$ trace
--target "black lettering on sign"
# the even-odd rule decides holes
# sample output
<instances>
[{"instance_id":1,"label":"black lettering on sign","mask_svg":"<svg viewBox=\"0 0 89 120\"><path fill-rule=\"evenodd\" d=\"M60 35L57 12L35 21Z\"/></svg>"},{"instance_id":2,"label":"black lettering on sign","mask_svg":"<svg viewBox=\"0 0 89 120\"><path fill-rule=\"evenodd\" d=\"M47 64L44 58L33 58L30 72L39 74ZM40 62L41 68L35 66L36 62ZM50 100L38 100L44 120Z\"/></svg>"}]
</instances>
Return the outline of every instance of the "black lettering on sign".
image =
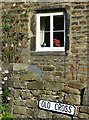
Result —
<instances>
[{"instance_id":1,"label":"black lettering on sign","mask_svg":"<svg viewBox=\"0 0 89 120\"><path fill-rule=\"evenodd\" d=\"M49 109L51 105L51 103L49 102L47 102L47 108Z\"/></svg>"},{"instance_id":2,"label":"black lettering on sign","mask_svg":"<svg viewBox=\"0 0 89 120\"><path fill-rule=\"evenodd\" d=\"M65 106L63 105L61 105L60 111L63 111L61 112L65 111Z\"/></svg>"},{"instance_id":3,"label":"black lettering on sign","mask_svg":"<svg viewBox=\"0 0 89 120\"><path fill-rule=\"evenodd\" d=\"M56 103L54 107L55 110L58 110L58 104Z\"/></svg>"},{"instance_id":4,"label":"black lettering on sign","mask_svg":"<svg viewBox=\"0 0 89 120\"><path fill-rule=\"evenodd\" d=\"M69 106L69 113L73 112L72 111L71 108L73 107L71 106Z\"/></svg>"},{"instance_id":5,"label":"black lettering on sign","mask_svg":"<svg viewBox=\"0 0 89 120\"><path fill-rule=\"evenodd\" d=\"M68 106L66 104L65 108L65 112L70 112L68 110Z\"/></svg>"},{"instance_id":6,"label":"black lettering on sign","mask_svg":"<svg viewBox=\"0 0 89 120\"><path fill-rule=\"evenodd\" d=\"M61 106L61 104L58 104L58 110L60 110Z\"/></svg>"},{"instance_id":7,"label":"black lettering on sign","mask_svg":"<svg viewBox=\"0 0 89 120\"><path fill-rule=\"evenodd\" d=\"M52 104L48 101L42 101L41 106L41 107L49 109L51 105Z\"/></svg>"},{"instance_id":8,"label":"black lettering on sign","mask_svg":"<svg viewBox=\"0 0 89 120\"><path fill-rule=\"evenodd\" d=\"M42 101L41 106L44 107L45 107L45 101Z\"/></svg>"}]
</instances>

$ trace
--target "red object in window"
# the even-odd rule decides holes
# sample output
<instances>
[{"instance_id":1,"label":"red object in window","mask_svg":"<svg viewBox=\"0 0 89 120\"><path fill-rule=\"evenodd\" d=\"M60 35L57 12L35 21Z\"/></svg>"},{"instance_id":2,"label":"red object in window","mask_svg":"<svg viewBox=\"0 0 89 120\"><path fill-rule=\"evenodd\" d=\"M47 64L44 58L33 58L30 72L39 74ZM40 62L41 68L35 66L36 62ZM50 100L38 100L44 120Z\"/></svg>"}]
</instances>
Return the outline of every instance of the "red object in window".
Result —
<instances>
[{"instance_id":1,"label":"red object in window","mask_svg":"<svg viewBox=\"0 0 89 120\"><path fill-rule=\"evenodd\" d=\"M54 47L61 47L61 43L60 40L59 40L55 38L54 40L53 38L53 41Z\"/></svg>"}]
</instances>

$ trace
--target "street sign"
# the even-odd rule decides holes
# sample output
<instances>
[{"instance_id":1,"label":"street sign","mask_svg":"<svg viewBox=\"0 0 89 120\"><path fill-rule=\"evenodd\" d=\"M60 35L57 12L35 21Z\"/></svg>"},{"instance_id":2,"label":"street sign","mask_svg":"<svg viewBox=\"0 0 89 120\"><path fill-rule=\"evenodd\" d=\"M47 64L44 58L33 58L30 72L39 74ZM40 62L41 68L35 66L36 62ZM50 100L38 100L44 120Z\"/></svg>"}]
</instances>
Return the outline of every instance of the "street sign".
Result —
<instances>
[{"instance_id":1,"label":"street sign","mask_svg":"<svg viewBox=\"0 0 89 120\"><path fill-rule=\"evenodd\" d=\"M70 115L74 115L75 113L75 106L67 104L57 103L59 102L53 102L45 100L40 100L39 103L39 108L46 110L53 111L66 114Z\"/></svg>"}]
</instances>

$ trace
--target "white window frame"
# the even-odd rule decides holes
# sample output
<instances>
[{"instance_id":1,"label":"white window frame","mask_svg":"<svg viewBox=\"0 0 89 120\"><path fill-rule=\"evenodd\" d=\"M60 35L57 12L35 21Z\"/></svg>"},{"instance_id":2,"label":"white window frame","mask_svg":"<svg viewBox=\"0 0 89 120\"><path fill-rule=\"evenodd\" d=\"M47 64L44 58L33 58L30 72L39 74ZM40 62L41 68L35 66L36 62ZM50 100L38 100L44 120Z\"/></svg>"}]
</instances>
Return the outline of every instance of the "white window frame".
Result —
<instances>
[{"instance_id":1,"label":"white window frame","mask_svg":"<svg viewBox=\"0 0 89 120\"><path fill-rule=\"evenodd\" d=\"M56 12L54 13L38 13L36 16L36 52L47 51L65 51L65 40L66 36L65 31L65 13L63 12ZM64 31L63 29L64 35L64 46L62 47L53 47L53 16L55 16L56 15L63 15L64 17ZM40 42L40 17L44 17L45 16L50 16L50 39L51 43L50 41L50 47L41 47Z\"/></svg>"}]
</instances>

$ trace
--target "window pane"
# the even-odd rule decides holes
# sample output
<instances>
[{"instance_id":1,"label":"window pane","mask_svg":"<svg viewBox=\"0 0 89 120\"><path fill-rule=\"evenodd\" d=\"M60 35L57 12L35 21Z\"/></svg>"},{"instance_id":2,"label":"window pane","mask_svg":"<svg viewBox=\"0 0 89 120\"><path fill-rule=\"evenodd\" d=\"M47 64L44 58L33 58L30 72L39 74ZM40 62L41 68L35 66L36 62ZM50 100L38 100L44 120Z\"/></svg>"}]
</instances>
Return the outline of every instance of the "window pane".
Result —
<instances>
[{"instance_id":1,"label":"window pane","mask_svg":"<svg viewBox=\"0 0 89 120\"><path fill-rule=\"evenodd\" d=\"M41 47L50 47L50 32L40 32L40 43Z\"/></svg>"},{"instance_id":2,"label":"window pane","mask_svg":"<svg viewBox=\"0 0 89 120\"><path fill-rule=\"evenodd\" d=\"M40 43L41 47L50 47L50 16L43 16L45 17L40 17Z\"/></svg>"},{"instance_id":3,"label":"window pane","mask_svg":"<svg viewBox=\"0 0 89 120\"><path fill-rule=\"evenodd\" d=\"M50 16L43 16L45 17L40 17L40 30L43 31L50 31Z\"/></svg>"},{"instance_id":4,"label":"window pane","mask_svg":"<svg viewBox=\"0 0 89 120\"><path fill-rule=\"evenodd\" d=\"M64 16L62 15L56 15L58 16L53 16L53 27L54 25L53 30L64 30Z\"/></svg>"},{"instance_id":5,"label":"window pane","mask_svg":"<svg viewBox=\"0 0 89 120\"><path fill-rule=\"evenodd\" d=\"M62 32L53 32L53 46L56 47L63 47L64 45L64 33Z\"/></svg>"}]
</instances>

